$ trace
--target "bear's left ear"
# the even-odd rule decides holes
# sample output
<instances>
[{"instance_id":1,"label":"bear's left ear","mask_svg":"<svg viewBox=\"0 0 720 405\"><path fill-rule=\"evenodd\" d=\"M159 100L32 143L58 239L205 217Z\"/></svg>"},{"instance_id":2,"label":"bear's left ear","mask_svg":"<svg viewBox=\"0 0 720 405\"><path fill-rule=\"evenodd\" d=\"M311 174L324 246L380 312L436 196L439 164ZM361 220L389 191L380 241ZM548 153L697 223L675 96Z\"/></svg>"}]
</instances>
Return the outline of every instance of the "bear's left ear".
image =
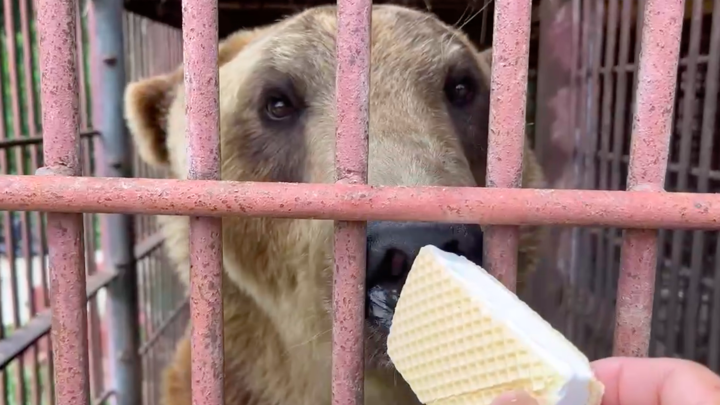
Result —
<instances>
[{"instance_id":1,"label":"bear's left ear","mask_svg":"<svg viewBox=\"0 0 720 405\"><path fill-rule=\"evenodd\" d=\"M480 70L483 78L484 83L489 90L490 86L491 78L492 56L492 48L487 48L485 51L479 52L477 56Z\"/></svg>"},{"instance_id":2,"label":"bear's left ear","mask_svg":"<svg viewBox=\"0 0 720 405\"><path fill-rule=\"evenodd\" d=\"M173 72L143 79L129 84L126 88L124 112L127 125L140 157L147 163L154 166L167 166L169 162L169 154L166 143L167 133L167 119L168 111L175 97L176 90L183 80L183 66L179 65ZM268 32L273 26L267 26L249 30L242 30L226 38L220 43L218 51L218 66L222 66L238 55L244 47L264 33Z\"/></svg>"},{"instance_id":3,"label":"bear's left ear","mask_svg":"<svg viewBox=\"0 0 720 405\"><path fill-rule=\"evenodd\" d=\"M141 158L147 163L154 166L165 166L168 162L168 152L166 146L165 121L175 88L182 80L182 72L171 74L159 75L132 83L127 86L125 93L125 117L128 128Z\"/></svg>"}]
</instances>

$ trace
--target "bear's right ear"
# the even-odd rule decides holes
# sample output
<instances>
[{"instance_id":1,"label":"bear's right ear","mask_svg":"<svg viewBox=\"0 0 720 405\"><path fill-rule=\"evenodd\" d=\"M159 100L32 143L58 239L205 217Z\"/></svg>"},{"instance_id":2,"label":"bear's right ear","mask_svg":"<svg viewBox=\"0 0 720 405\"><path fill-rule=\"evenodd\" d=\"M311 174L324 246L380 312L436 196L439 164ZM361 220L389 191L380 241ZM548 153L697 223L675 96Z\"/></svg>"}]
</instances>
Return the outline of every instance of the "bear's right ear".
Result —
<instances>
[{"instance_id":1,"label":"bear's right ear","mask_svg":"<svg viewBox=\"0 0 720 405\"><path fill-rule=\"evenodd\" d=\"M147 163L154 166L166 166L169 161L168 151L166 145L166 119L172 98L173 90L178 82L177 73L148 78L130 84L126 87L125 96L125 117L128 128L132 136L140 157Z\"/></svg>"}]
</instances>

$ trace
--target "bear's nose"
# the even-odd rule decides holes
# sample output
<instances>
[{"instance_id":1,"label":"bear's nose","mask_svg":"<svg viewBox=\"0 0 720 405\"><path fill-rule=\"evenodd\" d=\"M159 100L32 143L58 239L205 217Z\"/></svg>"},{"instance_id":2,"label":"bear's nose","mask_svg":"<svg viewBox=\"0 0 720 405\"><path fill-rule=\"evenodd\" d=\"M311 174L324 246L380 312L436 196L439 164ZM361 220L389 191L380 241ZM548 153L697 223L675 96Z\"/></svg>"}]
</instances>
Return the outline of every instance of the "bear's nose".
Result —
<instances>
[{"instance_id":1,"label":"bear's nose","mask_svg":"<svg viewBox=\"0 0 720 405\"><path fill-rule=\"evenodd\" d=\"M443 250L464 256L478 265L482 265L483 243L483 235L480 225L378 221L368 223L367 232L367 257L366 280L367 300L366 315L388 326L398 297L412 264L421 248L427 245L433 245Z\"/></svg>"}]
</instances>

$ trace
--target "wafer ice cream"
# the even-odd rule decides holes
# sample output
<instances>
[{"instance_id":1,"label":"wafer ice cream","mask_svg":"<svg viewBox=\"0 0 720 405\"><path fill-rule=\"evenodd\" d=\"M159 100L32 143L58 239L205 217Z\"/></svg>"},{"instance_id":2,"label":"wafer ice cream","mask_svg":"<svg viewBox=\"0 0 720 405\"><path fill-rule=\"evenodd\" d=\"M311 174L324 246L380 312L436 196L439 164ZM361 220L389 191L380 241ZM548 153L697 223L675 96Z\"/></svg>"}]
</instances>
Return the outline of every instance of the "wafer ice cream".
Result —
<instances>
[{"instance_id":1,"label":"wafer ice cream","mask_svg":"<svg viewBox=\"0 0 720 405\"><path fill-rule=\"evenodd\" d=\"M388 353L396 368L424 405L488 405L502 393L514 390L524 390L536 398L541 405L600 405L604 386L595 378L587 358L560 333L485 270L463 257L443 251L433 246L425 246L420 251L411 269L397 303L388 339Z\"/></svg>"}]
</instances>

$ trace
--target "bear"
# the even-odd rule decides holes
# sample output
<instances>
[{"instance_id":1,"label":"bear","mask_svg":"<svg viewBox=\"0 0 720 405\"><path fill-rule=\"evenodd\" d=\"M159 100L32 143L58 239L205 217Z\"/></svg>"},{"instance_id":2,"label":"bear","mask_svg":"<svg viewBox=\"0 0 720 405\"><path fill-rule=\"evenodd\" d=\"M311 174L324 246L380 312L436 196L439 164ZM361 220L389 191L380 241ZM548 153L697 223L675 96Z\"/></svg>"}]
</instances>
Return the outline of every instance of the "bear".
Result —
<instances>
[{"instance_id":1,"label":"bear","mask_svg":"<svg viewBox=\"0 0 720 405\"><path fill-rule=\"evenodd\" d=\"M235 405L308 405L331 404L331 368L333 221L307 219L227 217L222 218L223 264L225 403ZM491 50L480 52L462 32L427 12L402 6L385 4L372 6L368 181L370 185L484 187L488 131ZM227 181L310 183L334 183L336 5L309 8L269 25L236 32L219 42L219 91L221 178ZM386 356L386 340L394 302L418 248L431 243L482 264L482 226L476 225L368 221L365 322L365 403L375 405L420 403ZM173 71L128 84L125 95L125 119L139 155L148 164L167 169L172 177L186 180L188 167L185 133L183 65ZM191 405L190 342L187 331L163 374L162 405ZM189 219L183 216L159 216L165 249L180 278L187 284L189 275L188 241ZM518 280L522 281L537 263L541 227L521 227ZM545 180L531 148L524 147L523 188L544 188Z\"/></svg>"}]
</instances>

